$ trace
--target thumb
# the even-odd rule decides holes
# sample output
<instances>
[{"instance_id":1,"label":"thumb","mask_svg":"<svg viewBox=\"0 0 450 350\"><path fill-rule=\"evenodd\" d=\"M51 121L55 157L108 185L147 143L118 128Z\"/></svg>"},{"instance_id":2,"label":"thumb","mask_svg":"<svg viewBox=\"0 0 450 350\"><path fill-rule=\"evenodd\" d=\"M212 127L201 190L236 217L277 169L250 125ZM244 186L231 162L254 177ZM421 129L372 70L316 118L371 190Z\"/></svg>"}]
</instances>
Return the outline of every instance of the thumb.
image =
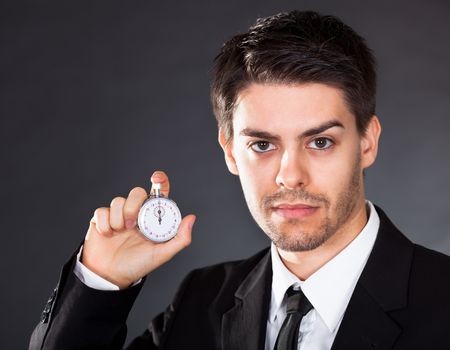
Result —
<instances>
[{"instance_id":1,"label":"thumb","mask_svg":"<svg viewBox=\"0 0 450 350\"><path fill-rule=\"evenodd\" d=\"M173 256L186 247L191 244L192 238L192 229L194 224L196 220L196 215L191 214L184 217L179 226L177 234L174 238L169 241L162 244L158 244L160 249L161 258L165 261L170 260Z\"/></svg>"}]
</instances>

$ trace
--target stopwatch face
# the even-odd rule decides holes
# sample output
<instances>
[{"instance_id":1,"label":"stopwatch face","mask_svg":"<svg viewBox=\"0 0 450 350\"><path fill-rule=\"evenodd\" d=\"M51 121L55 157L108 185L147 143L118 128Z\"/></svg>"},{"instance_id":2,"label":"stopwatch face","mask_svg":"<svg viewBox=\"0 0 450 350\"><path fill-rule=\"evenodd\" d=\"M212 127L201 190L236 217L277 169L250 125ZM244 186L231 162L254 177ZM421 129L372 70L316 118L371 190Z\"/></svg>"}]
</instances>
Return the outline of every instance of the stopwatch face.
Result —
<instances>
[{"instance_id":1,"label":"stopwatch face","mask_svg":"<svg viewBox=\"0 0 450 350\"><path fill-rule=\"evenodd\" d=\"M167 198L161 197L151 198L146 201L141 208L138 217L138 227L145 237L156 242L161 242L168 241L176 235L181 219L181 214L175 202Z\"/></svg>"}]
</instances>

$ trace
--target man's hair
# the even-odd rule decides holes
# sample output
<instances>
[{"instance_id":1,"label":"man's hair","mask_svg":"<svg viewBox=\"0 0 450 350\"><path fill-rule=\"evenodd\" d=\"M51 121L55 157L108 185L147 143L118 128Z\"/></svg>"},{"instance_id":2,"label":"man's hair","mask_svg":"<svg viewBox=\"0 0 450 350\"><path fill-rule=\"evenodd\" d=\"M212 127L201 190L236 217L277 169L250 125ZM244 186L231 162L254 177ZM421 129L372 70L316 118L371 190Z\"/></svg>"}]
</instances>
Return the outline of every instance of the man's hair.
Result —
<instances>
[{"instance_id":1,"label":"man's hair","mask_svg":"<svg viewBox=\"0 0 450 350\"><path fill-rule=\"evenodd\" d=\"M215 59L211 91L212 106L218 125L223 131L227 142L231 142L233 135L232 120L238 94L252 83L269 84L283 84L322 83L338 88L342 90L349 109L355 117L357 129L360 134L364 133L371 117L375 112L376 77L374 56L362 37L335 16L324 16L312 11L292 11L257 20L247 33L236 35L224 44L221 51Z\"/></svg>"}]
</instances>

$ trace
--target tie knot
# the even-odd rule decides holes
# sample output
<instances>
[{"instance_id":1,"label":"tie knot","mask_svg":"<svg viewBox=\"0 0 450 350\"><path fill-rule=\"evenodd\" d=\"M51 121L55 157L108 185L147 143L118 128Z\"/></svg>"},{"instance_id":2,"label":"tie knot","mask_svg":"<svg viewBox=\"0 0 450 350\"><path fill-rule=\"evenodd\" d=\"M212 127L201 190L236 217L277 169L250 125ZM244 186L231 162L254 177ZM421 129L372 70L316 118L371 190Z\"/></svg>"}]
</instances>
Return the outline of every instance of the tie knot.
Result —
<instances>
[{"instance_id":1,"label":"tie knot","mask_svg":"<svg viewBox=\"0 0 450 350\"><path fill-rule=\"evenodd\" d=\"M297 290L294 290L292 285L286 292L287 300L287 305L286 312L287 314L296 312L301 313L302 317L306 315L313 307L312 305L304 294L301 289Z\"/></svg>"}]
</instances>

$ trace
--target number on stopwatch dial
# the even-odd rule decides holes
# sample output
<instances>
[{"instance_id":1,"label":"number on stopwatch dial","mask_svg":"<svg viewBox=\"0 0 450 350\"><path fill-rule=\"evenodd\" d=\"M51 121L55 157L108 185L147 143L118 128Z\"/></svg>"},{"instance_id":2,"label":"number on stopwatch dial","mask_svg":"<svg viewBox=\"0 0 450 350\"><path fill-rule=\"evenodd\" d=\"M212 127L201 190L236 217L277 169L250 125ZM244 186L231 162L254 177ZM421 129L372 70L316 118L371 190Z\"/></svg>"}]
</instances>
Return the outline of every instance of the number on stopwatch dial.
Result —
<instances>
[{"instance_id":1,"label":"number on stopwatch dial","mask_svg":"<svg viewBox=\"0 0 450 350\"><path fill-rule=\"evenodd\" d=\"M138 227L144 236L150 240L157 242L162 242L170 240L176 235L181 219L181 214L175 202L170 199L163 197L157 197L155 198L150 198L146 200L140 210L138 217Z\"/></svg>"}]
</instances>

